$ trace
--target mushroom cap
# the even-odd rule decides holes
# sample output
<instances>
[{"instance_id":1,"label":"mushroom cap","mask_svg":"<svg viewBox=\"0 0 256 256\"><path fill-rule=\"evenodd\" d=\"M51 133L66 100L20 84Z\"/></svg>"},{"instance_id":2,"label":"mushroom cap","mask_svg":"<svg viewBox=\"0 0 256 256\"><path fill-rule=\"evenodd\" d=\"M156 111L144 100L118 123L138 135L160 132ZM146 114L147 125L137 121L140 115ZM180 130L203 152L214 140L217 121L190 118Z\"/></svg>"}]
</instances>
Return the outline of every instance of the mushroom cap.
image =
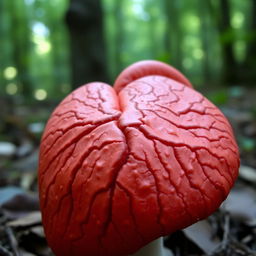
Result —
<instances>
[{"instance_id":1,"label":"mushroom cap","mask_svg":"<svg viewBox=\"0 0 256 256\"><path fill-rule=\"evenodd\" d=\"M238 175L239 155L231 127L220 110L199 93L185 84L165 76L147 76L139 78L126 85L117 96L116 90L106 84L97 82L84 85L73 92L64 99L51 115L44 132L40 146L39 181L40 203L44 228L47 240L56 255L63 256L124 256L133 253L158 237L166 235L190 225L208 216L217 209L228 194Z\"/></svg>"},{"instance_id":2,"label":"mushroom cap","mask_svg":"<svg viewBox=\"0 0 256 256\"><path fill-rule=\"evenodd\" d=\"M189 81L183 74L173 67L165 63L159 61L153 60L143 60L135 63L129 66L121 72L119 76L117 78L114 84L114 88L118 94L126 85L131 83L131 82L143 77L151 75L159 75L167 77L177 81L191 88L193 87L191 83Z\"/></svg>"}]
</instances>

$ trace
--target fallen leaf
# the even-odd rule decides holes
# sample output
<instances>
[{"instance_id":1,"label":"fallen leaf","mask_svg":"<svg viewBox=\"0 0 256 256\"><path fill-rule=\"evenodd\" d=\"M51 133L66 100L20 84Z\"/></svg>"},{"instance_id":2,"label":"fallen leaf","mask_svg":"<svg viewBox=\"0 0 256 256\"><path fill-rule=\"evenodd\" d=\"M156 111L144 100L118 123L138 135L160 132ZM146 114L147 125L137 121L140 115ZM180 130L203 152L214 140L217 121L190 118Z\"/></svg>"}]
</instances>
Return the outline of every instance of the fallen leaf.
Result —
<instances>
[{"instance_id":1,"label":"fallen leaf","mask_svg":"<svg viewBox=\"0 0 256 256\"><path fill-rule=\"evenodd\" d=\"M43 132L45 125L45 124L41 122L36 122L38 123L33 123L29 124L28 128L30 132L34 133L35 134L41 134Z\"/></svg>"},{"instance_id":2,"label":"fallen leaf","mask_svg":"<svg viewBox=\"0 0 256 256\"><path fill-rule=\"evenodd\" d=\"M0 188L0 206L7 202L15 196L19 194L25 193L24 192L24 190L18 187L12 186L8 186L6 187Z\"/></svg>"},{"instance_id":3,"label":"fallen leaf","mask_svg":"<svg viewBox=\"0 0 256 256\"><path fill-rule=\"evenodd\" d=\"M0 142L0 157L10 157L14 155L16 151L16 146L13 144L9 142Z\"/></svg>"},{"instance_id":4,"label":"fallen leaf","mask_svg":"<svg viewBox=\"0 0 256 256\"><path fill-rule=\"evenodd\" d=\"M43 226L34 226L36 227L31 227L30 230L31 232L40 237L45 238L45 234L44 231Z\"/></svg>"},{"instance_id":5,"label":"fallen leaf","mask_svg":"<svg viewBox=\"0 0 256 256\"><path fill-rule=\"evenodd\" d=\"M19 251L20 256L36 256L36 255L21 249Z\"/></svg>"},{"instance_id":6,"label":"fallen leaf","mask_svg":"<svg viewBox=\"0 0 256 256\"><path fill-rule=\"evenodd\" d=\"M256 169L253 168L248 166L242 165L241 164L239 172L239 176L243 179L249 182L251 182L256 183Z\"/></svg>"},{"instance_id":7,"label":"fallen leaf","mask_svg":"<svg viewBox=\"0 0 256 256\"><path fill-rule=\"evenodd\" d=\"M243 186L236 186L231 192L226 200L222 205L223 208L230 213L230 215L236 218L238 218L245 222L246 224L251 225L251 223L255 223L256 217L256 190L249 187Z\"/></svg>"},{"instance_id":8,"label":"fallen leaf","mask_svg":"<svg viewBox=\"0 0 256 256\"><path fill-rule=\"evenodd\" d=\"M35 211L23 217L19 218L16 220L10 221L6 223L7 226L12 227L25 227L32 226L36 225L41 224L41 212L39 211Z\"/></svg>"},{"instance_id":9,"label":"fallen leaf","mask_svg":"<svg viewBox=\"0 0 256 256\"><path fill-rule=\"evenodd\" d=\"M37 149L35 149L32 153L27 156L22 158L18 160L13 164L13 168L18 169L20 171L27 172L29 171L36 172L38 164L38 158L39 150Z\"/></svg>"},{"instance_id":10,"label":"fallen leaf","mask_svg":"<svg viewBox=\"0 0 256 256\"><path fill-rule=\"evenodd\" d=\"M39 202L38 195L39 194L35 193L24 192L24 190L19 190L23 192L15 194L7 200L1 205L3 209L15 212L25 212L39 210Z\"/></svg>"},{"instance_id":11,"label":"fallen leaf","mask_svg":"<svg viewBox=\"0 0 256 256\"><path fill-rule=\"evenodd\" d=\"M183 230L183 232L186 236L188 238L192 241L200 248L206 253L209 254L215 250L219 245L220 241L217 237L215 238L212 237L212 228L208 221L207 220L203 220L198 222Z\"/></svg>"},{"instance_id":12,"label":"fallen leaf","mask_svg":"<svg viewBox=\"0 0 256 256\"><path fill-rule=\"evenodd\" d=\"M16 152L16 156L20 158L24 157L28 155L32 152L33 149L33 145L31 141L27 139L25 141L25 138L21 145L17 148Z\"/></svg>"},{"instance_id":13,"label":"fallen leaf","mask_svg":"<svg viewBox=\"0 0 256 256\"><path fill-rule=\"evenodd\" d=\"M21 177L21 179L20 184L23 189L28 190L30 189L32 185L35 181L37 177L37 173L35 172L24 172Z\"/></svg>"}]
</instances>

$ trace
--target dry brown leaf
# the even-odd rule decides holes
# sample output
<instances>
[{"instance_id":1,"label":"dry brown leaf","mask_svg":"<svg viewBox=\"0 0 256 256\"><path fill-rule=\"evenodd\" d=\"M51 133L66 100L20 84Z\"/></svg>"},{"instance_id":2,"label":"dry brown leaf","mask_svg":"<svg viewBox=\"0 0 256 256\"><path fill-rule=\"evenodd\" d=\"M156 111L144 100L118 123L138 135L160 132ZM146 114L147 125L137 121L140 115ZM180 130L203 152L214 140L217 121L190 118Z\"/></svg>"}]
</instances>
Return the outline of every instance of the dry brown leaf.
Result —
<instances>
[{"instance_id":1,"label":"dry brown leaf","mask_svg":"<svg viewBox=\"0 0 256 256\"><path fill-rule=\"evenodd\" d=\"M35 211L30 213L25 216L9 222L8 221L6 225L10 227L24 227L36 225L41 224L41 212L39 211Z\"/></svg>"}]
</instances>

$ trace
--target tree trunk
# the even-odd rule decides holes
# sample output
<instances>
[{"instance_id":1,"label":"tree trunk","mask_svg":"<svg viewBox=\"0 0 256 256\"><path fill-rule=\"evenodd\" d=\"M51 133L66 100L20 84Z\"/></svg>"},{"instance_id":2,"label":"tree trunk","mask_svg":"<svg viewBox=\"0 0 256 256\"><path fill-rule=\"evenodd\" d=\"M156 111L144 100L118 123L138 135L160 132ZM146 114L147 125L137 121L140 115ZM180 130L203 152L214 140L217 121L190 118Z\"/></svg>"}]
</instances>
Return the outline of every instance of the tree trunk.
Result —
<instances>
[{"instance_id":1,"label":"tree trunk","mask_svg":"<svg viewBox=\"0 0 256 256\"><path fill-rule=\"evenodd\" d=\"M5 24L4 13L5 9L4 8L4 1L0 1L0 34L2 35L2 39L0 41L0 49L2 49L1 59L0 64L0 70L4 70L6 63L6 54L4 54L4 50L3 50L5 45L4 42L5 37L5 33L4 24ZM0 86L1 84L0 89L1 95L4 90L5 79L3 77L3 72L0 72Z\"/></svg>"},{"instance_id":2,"label":"tree trunk","mask_svg":"<svg viewBox=\"0 0 256 256\"><path fill-rule=\"evenodd\" d=\"M164 3L165 3L166 11L167 22L168 22L166 29L167 29L166 33L168 33L165 40L166 42L166 46L171 43L171 45L166 49L173 49L169 52L170 58L170 63L176 67L178 69L182 71L183 69L182 61L183 59L182 45L183 37L181 29L180 20L180 13L181 15L180 9L180 5L182 4L180 0L175 0L171 1L169 0L165 0ZM172 43L170 38L170 37L172 37Z\"/></svg>"},{"instance_id":3,"label":"tree trunk","mask_svg":"<svg viewBox=\"0 0 256 256\"><path fill-rule=\"evenodd\" d=\"M243 64L242 65L242 72L240 72L241 78L242 80L248 82L246 83L254 85L256 78L256 0L251 0L251 11L252 9L251 18L251 22L249 30L249 33L251 37L251 40L249 41L247 46L246 57Z\"/></svg>"},{"instance_id":4,"label":"tree trunk","mask_svg":"<svg viewBox=\"0 0 256 256\"><path fill-rule=\"evenodd\" d=\"M44 1L42 6L46 11L48 13L48 17L45 23L49 29L49 35L48 39L52 46L51 54L49 56L51 59L51 66L53 70L51 80L52 84L51 93L55 94L61 91L66 93L68 92L68 88L67 84L69 79L69 73L66 69L67 65L69 65L67 58L68 54L66 54L69 46L67 40L67 33L65 25L62 20L57 19L52 9L52 4L48 1Z\"/></svg>"},{"instance_id":5,"label":"tree trunk","mask_svg":"<svg viewBox=\"0 0 256 256\"><path fill-rule=\"evenodd\" d=\"M169 63L171 63L172 50L171 45L171 39L172 31L171 27L172 21L172 17L171 12L172 14L171 7L171 2L168 0L164 0L164 8L166 21L165 32L164 44L166 55L166 61Z\"/></svg>"},{"instance_id":6,"label":"tree trunk","mask_svg":"<svg viewBox=\"0 0 256 256\"><path fill-rule=\"evenodd\" d=\"M33 88L29 70L29 53L31 45L30 40L29 42L30 34L29 23L28 18L26 14L23 2L19 1L16 2L12 1L8 1L9 6L8 6L11 17L11 27L14 28L10 30L10 37L13 43L12 48L14 64L18 72L17 77L18 82L21 86L23 95L27 97L31 97Z\"/></svg>"},{"instance_id":7,"label":"tree trunk","mask_svg":"<svg viewBox=\"0 0 256 256\"><path fill-rule=\"evenodd\" d=\"M115 24L115 37L114 41L115 47L114 55L115 65L115 75L117 76L123 68L122 58L121 58L123 47L123 4L123 0L119 0L114 3L114 15L116 19Z\"/></svg>"},{"instance_id":8,"label":"tree trunk","mask_svg":"<svg viewBox=\"0 0 256 256\"><path fill-rule=\"evenodd\" d=\"M147 28L148 32L148 38L150 41L150 45L149 50L150 48L150 53L149 55L151 59L153 59L157 58L158 55L159 57L159 48L160 50L159 43L159 38L157 38L157 32L156 34L157 29L156 22L157 22L157 18L153 10L157 4L154 0L146 1L145 2L145 10L148 14L149 15L149 19Z\"/></svg>"},{"instance_id":9,"label":"tree trunk","mask_svg":"<svg viewBox=\"0 0 256 256\"><path fill-rule=\"evenodd\" d=\"M105 42L103 32L103 28L102 15L103 17L101 2L100 0L70 0L70 5L66 15L66 21L69 29L70 35L71 58L72 70L72 86L75 88L83 84L94 81L108 82L107 73L107 65L105 53Z\"/></svg>"},{"instance_id":10,"label":"tree trunk","mask_svg":"<svg viewBox=\"0 0 256 256\"><path fill-rule=\"evenodd\" d=\"M211 79L210 64L210 62L211 64L209 55L210 49L209 50L210 43L210 39L209 41L211 31L208 29L210 28L209 23L209 18L210 14L209 9L209 4L205 1L198 0L198 12L199 17L202 16L202 20L200 29L201 31L200 32L202 39L202 46L204 54L204 57L202 62L203 66L202 69L203 67L204 82L209 85L209 82Z\"/></svg>"},{"instance_id":11,"label":"tree trunk","mask_svg":"<svg viewBox=\"0 0 256 256\"><path fill-rule=\"evenodd\" d=\"M237 65L234 54L233 47L233 43L234 39L233 34L233 30L230 23L231 18L230 11L230 7L229 0L220 0L220 8L219 25L220 35L222 39L221 41L223 58L223 72L224 82L230 85L237 82Z\"/></svg>"}]
</instances>

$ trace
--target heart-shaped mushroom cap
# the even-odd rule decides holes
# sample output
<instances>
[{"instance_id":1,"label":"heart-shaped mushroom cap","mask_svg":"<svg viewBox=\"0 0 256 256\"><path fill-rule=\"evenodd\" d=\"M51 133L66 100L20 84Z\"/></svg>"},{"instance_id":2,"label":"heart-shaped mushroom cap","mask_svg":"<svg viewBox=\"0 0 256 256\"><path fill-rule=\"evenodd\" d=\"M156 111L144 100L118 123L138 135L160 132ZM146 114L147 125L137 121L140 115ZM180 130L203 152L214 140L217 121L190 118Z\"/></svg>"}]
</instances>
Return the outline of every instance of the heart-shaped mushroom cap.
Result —
<instances>
[{"instance_id":1,"label":"heart-shaped mushroom cap","mask_svg":"<svg viewBox=\"0 0 256 256\"><path fill-rule=\"evenodd\" d=\"M162 62L153 60L145 60L134 63L122 71L120 75L117 78L114 84L115 91L118 93L128 84L132 83L131 82L143 77L151 75L159 75L167 77L177 81L191 88L192 88L192 85L186 77L176 69L173 67Z\"/></svg>"},{"instance_id":2,"label":"heart-shaped mushroom cap","mask_svg":"<svg viewBox=\"0 0 256 256\"><path fill-rule=\"evenodd\" d=\"M118 256L131 254L151 241L161 236L169 234L208 216L215 211L227 196L238 174L239 160L238 149L229 123L220 111L202 95L186 85L163 75L150 75L146 72L147 76L136 79L119 89L119 94L109 85L102 83L91 83L81 87L67 96L55 110L48 122L42 139L40 151L39 182L40 199L44 228L48 242L56 255L63 256Z\"/></svg>"}]
</instances>

